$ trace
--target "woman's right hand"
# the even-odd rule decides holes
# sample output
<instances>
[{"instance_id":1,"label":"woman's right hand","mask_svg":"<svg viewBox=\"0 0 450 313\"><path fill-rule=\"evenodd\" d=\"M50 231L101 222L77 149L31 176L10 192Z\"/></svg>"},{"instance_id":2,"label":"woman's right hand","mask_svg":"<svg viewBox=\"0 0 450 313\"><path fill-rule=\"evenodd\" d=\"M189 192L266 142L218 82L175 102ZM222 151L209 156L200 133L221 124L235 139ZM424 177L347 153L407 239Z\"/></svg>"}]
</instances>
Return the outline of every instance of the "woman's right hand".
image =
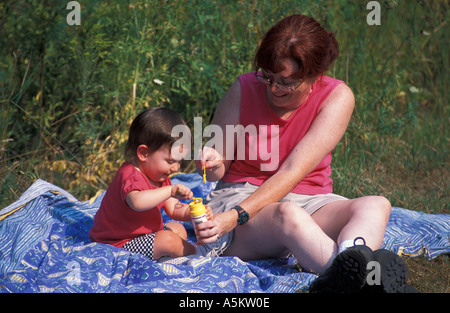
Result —
<instances>
[{"instance_id":1,"label":"woman's right hand","mask_svg":"<svg viewBox=\"0 0 450 313\"><path fill-rule=\"evenodd\" d=\"M199 153L196 159L196 166L198 170L203 170L204 166L207 170L211 171L219 167L223 164L223 159L221 155L218 151L213 148L205 146Z\"/></svg>"}]
</instances>

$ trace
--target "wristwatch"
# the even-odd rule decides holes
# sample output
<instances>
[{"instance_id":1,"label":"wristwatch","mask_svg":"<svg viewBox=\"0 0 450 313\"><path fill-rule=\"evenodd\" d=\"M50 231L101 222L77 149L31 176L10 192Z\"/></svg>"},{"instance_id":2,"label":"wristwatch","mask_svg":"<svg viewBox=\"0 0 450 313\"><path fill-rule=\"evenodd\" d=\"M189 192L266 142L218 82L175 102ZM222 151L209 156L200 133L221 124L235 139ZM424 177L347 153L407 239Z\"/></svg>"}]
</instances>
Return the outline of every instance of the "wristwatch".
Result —
<instances>
[{"instance_id":1,"label":"wristwatch","mask_svg":"<svg viewBox=\"0 0 450 313\"><path fill-rule=\"evenodd\" d=\"M249 214L241 207L238 205L232 208L238 212L238 216L239 214L237 221L239 225L242 225L248 222L249 218Z\"/></svg>"}]
</instances>

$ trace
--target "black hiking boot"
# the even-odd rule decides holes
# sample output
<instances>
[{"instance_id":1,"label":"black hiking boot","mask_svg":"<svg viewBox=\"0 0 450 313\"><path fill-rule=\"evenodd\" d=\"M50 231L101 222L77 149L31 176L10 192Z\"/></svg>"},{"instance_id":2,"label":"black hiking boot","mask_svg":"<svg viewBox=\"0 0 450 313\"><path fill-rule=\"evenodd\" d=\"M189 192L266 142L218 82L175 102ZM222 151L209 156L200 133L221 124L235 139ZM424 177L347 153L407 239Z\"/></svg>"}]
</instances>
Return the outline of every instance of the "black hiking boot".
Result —
<instances>
[{"instance_id":1,"label":"black hiking boot","mask_svg":"<svg viewBox=\"0 0 450 313\"><path fill-rule=\"evenodd\" d=\"M374 261L374 255L372 250L365 245L364 238L359 237L354 240L355 245L358 239L362 239L364 243L363 245L356 245L345 250L337 255L329 268L312 283L309 291L312 293L355 293L360 291L366 282L368 272L367 265L369 262Z\"/></svg>"},{"instance_id":2,"label":"black hiking boot","mask_svg":"<svg viewBox=\"0 0 450 313\"><path fill-rule=\"evenodd\" d=\"M364 291L387 293L418 293L418 291L413 287L407 284L409 274L407 266L403 259L398 255L391 251L384 249L379 249L374 252L375 259L380 265L380 280L378 283L375 279L375 285L373 281L371 285L367 284Z\"/></svg>"}]
</instances>

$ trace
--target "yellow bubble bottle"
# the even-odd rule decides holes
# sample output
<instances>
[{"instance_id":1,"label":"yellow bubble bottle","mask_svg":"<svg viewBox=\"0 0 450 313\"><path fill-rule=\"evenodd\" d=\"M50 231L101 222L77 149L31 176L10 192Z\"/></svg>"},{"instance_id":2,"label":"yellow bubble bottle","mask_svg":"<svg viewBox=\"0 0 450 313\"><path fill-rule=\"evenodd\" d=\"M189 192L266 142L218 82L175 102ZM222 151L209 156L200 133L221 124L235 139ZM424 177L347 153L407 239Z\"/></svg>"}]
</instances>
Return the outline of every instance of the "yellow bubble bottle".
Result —
<instances>
[{"instance_id":1,"label":"yellow bubble bottle","mask_svg":"<svg viewBox=\"0 0 450 313\"><path fill-rule=\"evenodd\" d=\"M207 221L206 210L205 206L203 205L202 200L201 198L193 198L193 202L189 203L190 209L190 214L192 221L194 225L197 225L203 222Z\"/></svg>"}]
</instances>

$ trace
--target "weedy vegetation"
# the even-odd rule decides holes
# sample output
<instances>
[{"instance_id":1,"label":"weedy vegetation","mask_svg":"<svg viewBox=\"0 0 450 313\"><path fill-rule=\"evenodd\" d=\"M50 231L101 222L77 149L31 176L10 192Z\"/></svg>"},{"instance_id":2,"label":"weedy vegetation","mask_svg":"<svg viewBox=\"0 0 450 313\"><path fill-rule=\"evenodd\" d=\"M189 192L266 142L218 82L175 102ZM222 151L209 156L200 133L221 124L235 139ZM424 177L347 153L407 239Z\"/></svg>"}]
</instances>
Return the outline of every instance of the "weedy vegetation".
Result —
<instances>
[{"instance_id":1,"label":"weedy vegetation","mask_svg":"<svg viewBox=\"0 0 450 313\"><path fill-rule=\"evenodd\" d=\"M66 21L68 0L7 0L0 3L0 209L10 204L39 177L68 190L80 200L87 200L106 187L123 160L123 151L130 123L139 112L148 107L165 106L178 111L192 128L195 116L203 117L204 125L211 119L218 101L238 75L252 71L252 59L261 36L282 17L298 13L314 16L326 29L335 32L340 46L340 57L327 74L345 81L353 89L356 100L356 108L346 134L333 152L333 174L335 192L349 197L377 194L386 196L394 206L431 213L449 213L449 96L449 1L423 1L381 0L381 25L369 26L366 21L367 11L365 1L318 0L254 1L161 1L153 0L81 1L81 26L69 26ZM412 274L412 284L421 291L450 292L448 255L431 262L417 258L408 260ZM184 169L189 172L194 169L193 163L184 163Z\"/></svg>"}]
</instances>

